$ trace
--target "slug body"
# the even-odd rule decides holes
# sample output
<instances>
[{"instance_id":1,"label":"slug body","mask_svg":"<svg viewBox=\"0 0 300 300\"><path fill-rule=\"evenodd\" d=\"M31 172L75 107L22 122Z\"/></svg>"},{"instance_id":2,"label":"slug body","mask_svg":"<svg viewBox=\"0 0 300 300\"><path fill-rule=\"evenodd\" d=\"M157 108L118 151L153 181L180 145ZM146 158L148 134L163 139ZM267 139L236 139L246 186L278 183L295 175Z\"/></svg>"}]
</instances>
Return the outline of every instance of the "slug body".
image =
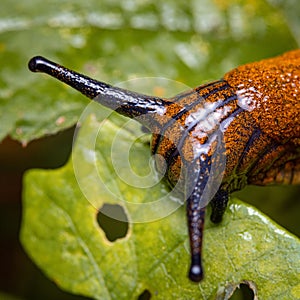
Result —
<instances>
[{"instance_id":1,"label":"slug body","mask_svg":"<svg viewBox=\"0 0 300 300\"><path fill-rule=\"evenodd\" d=\"M148 96L125 90L94 80L56 64L42 57L33 57L29 63L30 70L36 72L44 72L68 84L90 98L130 118L135 118L153 132L152 152L158 154L156 164L158 172L163 172L167 166L165 176L170 185L181 191L186 202L191 254L191 265L188 278L198 283L203 277L201 253L206 206L210 203L212 207L211 220L216 223L221 221L227 205L229 193L242 188L248 184L264 185L273 184L300 184L300 50L295 50L274 58L244 65L230 71L221 80L200 86L169 99Z\"/></svg>"}]
</instances>

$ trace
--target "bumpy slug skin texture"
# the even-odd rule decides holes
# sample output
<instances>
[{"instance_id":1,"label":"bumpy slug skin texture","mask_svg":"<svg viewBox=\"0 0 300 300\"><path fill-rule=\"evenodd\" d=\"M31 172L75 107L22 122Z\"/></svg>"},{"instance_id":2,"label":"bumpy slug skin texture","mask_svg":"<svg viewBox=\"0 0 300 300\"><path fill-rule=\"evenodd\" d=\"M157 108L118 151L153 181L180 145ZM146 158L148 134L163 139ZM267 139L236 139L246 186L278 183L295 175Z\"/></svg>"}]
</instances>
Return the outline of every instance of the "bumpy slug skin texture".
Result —
<instances>
[{"instance_id":1,"label":"bumpy slug skin texture","mask_svg":"<svg viewBox=\"0 0 300 300\"><path fill-rule=\"evenodd\" d=\"M300 95L300 50L294 50L277 57L254 63L247 64L236 68L226 74L224 78L231 86L235 88L244 108L250 111L258 127L269 136L280 143L289 140L298 147L300 144L300 103L299 99Z\"/></svg>"}]
</instances>

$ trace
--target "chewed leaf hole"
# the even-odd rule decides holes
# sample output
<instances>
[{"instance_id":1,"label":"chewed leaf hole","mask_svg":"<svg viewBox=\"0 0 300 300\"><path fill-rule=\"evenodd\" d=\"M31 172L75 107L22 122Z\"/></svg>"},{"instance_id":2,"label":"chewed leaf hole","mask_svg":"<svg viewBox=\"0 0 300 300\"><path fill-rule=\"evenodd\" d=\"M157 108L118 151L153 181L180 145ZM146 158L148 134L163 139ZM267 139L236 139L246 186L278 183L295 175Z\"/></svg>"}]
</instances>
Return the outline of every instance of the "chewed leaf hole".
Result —
<instances>
[{"instance_id":1,"label":"chewed leaf hole","mask_svg":"<svg viewBox=\"0 0 300 300\"><path fill-rule=\"evenodd\" d=\"M221 300L258 300L258 293L256 283L252 281L244 280L243 281L234 283L229 283L225 286L224 287L220 287L217 293L216 298L216 299Z\"/></svg>"},{"instance_id":2,"label":"chewed leaf hole","mask_svg":"<svg viewBox=\"0 0 300 300\"><path fill-rule=\"evenodd\" d=\"M100 227L105 233L108 240L112 242L118 239L123 238L127 235L129 226L128 223L128 219L125 211L122 206L118 205L104 204L100 209L97 214L97 221Z\"/></svg>"},{"instance_id":3,"label":"chewed leaf hole","mask_svg":"<svg viewBox=\"0 0 300 300\"><path fill-rule=\"evenodd\" d=\"M149 290L145 289L147 290L145 290L139 295L138 300L147 300L151 299L151 292L150 294Z\"/></svg>"},{"instance_id":4,"label":"chewed leaf hole","mask_svg":"<svg viewBox=\"0 0 300 300\"><path fill-rule=\"evenodd\" d=\"M251 300L255 299L254 297L254 293L252 289L246 284L240 284L240 287L236 289L232 296L231 295L230 300Z\"/></svg>"}]
</instances>

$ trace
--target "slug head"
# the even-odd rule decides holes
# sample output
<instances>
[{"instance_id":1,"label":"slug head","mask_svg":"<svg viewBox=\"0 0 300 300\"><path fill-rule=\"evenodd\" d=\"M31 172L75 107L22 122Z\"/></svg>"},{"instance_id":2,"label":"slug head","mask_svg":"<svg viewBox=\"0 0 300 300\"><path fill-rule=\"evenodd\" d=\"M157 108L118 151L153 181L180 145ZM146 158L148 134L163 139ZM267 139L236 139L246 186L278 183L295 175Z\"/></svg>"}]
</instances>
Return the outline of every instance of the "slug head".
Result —
<instances>
[{"instance_id":1,"label":"slug head","mask_svg":"<svg viewBox=\"0 0 300 300\"><path fill-rule=\"evenodd\" d=\"M191 253L191 266L189 274L190 279L197 282L201 280L203 276L201 261L201 253L202 235L204 220L205 207L199 205L199 200L205 186L208 172L207 168L202 168L200 173L199 155L195 156L195 151L193 141L190 136L191 131L185 131L186 126L185 121L189 114L189 104L193 106L199 102L197 90L192 90L177 96L172 99L162 99L157 97L149 96L133 92L106 84L95 80L66 68L40 56L31 59L28 65L30 70L34 72L41 72L46 73L74 88L89 98L130 118L135 118L142 124L149 128L153 134L152 151L154 154L158 154L156 164L159 171L163 172L166 170L165 176L171 185L177 189L182 194L189 195L187 202L188 216L188 224L190 233ZM188 175L190 169L194 171Z\"/></svg>"}]
</instances>

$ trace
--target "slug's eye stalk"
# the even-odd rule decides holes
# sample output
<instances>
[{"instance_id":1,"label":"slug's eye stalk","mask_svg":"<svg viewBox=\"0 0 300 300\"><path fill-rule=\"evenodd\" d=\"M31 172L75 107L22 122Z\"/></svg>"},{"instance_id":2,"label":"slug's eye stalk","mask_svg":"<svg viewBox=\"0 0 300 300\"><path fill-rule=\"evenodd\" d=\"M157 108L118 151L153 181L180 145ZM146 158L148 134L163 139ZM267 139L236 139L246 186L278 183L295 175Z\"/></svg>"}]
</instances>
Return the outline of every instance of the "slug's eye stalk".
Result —
<instances>
[{"instance_id":1,"label":"slug's eye stalk","mask_svg":"<svg viewBox=\"0 0 300 300\"><path fill-rule=\"evenodd\" d=\"M28 64L28 68L33 72L42 72L44 71L46 66L48 65L49 70L50 69L54 67L53 64L53 63L41 56L35 56L30 60Z\"/></svg>"},{"instance_id":2,"label":"slug's eye stalk","mask_svg":"<svg viewBox=\"0 0 300 300\"><path fill-rule=\"evenodd\" d=\"M149 96L133 92L127 90L112 86L103 82L98 81L69 69L53 62L41 56L36 56L31 59L28 64L29 69L33 72L43 72L63 82L77 90L89 98L99 103L116 111L121 114L131 118L143 116L142 124L151 129L154 117L156 114L163 115L166 106L171 102L153 96Z\"/></svg>"}]
</instances>

